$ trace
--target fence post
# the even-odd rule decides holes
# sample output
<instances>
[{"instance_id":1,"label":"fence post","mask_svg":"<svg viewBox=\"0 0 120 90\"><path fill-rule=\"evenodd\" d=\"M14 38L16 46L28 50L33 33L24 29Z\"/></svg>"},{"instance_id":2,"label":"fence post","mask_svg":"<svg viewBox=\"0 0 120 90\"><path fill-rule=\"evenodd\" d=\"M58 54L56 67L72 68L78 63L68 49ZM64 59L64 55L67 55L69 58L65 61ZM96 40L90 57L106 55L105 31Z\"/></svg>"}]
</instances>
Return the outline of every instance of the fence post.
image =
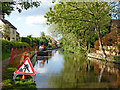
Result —
<instances>
[{"instance_id":1,"label":"fence post","mask_svg":"<svg viewBox=\"0 0 120 90\"><path fill-rule=\"evenodd\" d=\"M36 50L39 51L38 46L36 46Z\"/></svg>"},{"instance_id":2,"label":"fence post","mask_svg":"<svg viewBox=\"0 0 120 90\"><path fill-rule=\"evenodd\" d=\"M45 51L48 51L48 47L47 45L47 50Z\"/></svg>"},{"instance_id":3,"label":"fence post","mask_svg":"<svg viewBox=\"0 0 120 90\"><path fill-rule=\"evenodd\" d=\"M11 57L9 63L9 65L11 65L13 57L13 47L11 50Z\"/></svg>"}]
</instances>

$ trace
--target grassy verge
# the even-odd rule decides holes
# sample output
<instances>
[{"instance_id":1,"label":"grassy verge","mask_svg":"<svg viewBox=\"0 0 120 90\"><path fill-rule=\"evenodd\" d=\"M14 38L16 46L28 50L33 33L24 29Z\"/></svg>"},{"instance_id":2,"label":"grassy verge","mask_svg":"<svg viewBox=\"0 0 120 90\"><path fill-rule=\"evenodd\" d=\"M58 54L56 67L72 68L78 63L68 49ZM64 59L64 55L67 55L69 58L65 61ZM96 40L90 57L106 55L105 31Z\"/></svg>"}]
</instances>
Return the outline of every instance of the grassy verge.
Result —
<instances>
[{"instance_id":1,"label":"grassy verge","mask_svg":"<svg viewBox=\"0 0 120 90\"><path fill-rule=\"evenodd\" d=\"M11 55L11 53L2 53L2 61L10 57Z\"/></svg>"},{"instance_id":2,"label":"grassy verge","mask_svg":"<svg viewBox=\"0 0 120 90\"><path fill-rule=\"evenodd\" d=\"M34 51L30 52L28 52L30 55L32 57L34 53Z\"/></svg>"},{"instance_id":3,"label":"grassy verge","mask_svg":"<svg viewBox=\"0 0 120 90\"><path fill-rule=\"evenodd\" d=\"M32 89L36 90L36 86L34 82L32 82L32 77L28 76L27 77L26 79L22 80L22 76L17 76L16 81L13 81L13 74L16 69L16 68L11 66L7 66L5 70L2 75L2 81L3 79L2 84L3 82L2 90L21 90L25 89L28 90L26 89L32 90L30 89L34 90Z\"/></svg>"}]
</instances>

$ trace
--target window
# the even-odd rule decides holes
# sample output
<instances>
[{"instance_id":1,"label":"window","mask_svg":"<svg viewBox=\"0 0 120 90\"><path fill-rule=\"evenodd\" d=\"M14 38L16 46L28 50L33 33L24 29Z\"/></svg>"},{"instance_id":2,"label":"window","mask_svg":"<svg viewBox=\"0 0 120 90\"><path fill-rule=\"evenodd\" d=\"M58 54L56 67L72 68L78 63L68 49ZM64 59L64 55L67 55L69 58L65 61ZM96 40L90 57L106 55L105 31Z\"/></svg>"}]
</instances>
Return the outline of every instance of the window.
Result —
<instances>
[{"instance_id":1,"label":"window","mask_svg":"<svg viewBox=\"0 0 120 90\"><path fill-rule=\"evenodd\" d=\"M15 34L15 30L13 30L13 34Z\"/></svg>"}]
</instances>

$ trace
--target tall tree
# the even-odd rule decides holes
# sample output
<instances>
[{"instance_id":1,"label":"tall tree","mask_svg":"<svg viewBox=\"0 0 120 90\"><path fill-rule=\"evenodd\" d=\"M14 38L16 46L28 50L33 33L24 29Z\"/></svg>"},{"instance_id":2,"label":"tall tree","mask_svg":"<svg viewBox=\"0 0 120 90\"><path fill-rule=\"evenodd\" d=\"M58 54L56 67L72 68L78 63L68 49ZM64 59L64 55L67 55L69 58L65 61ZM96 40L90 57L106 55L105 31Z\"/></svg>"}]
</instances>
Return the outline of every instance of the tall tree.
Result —
<instances>
[{"instance_id":1,"label":"tall tree","mask_svg":"<svg viewBox=\"0 0 120 90\"><path fill-rule=\"evenodd\" d=\"M109 7L112 7L106 2L61 2L52 8L50 8L50 11L46 14L45 18L46 16L48 23L46 24L58 24L59 26L59 27L58 31L63 34L73 33L77 38L77 41L81 43L78 44L81 44L87 41L88 37L91 37L90 33L92 32L93 36L95 34L97 34L99 41L100 46L100 50L102 51L104 57L106 58L106 55L103 47L102 36L101 38L103 32L107 32L106 24L107 25L109 25L111 20L111 13L113 10L114 9Z\"/></svg>"},{"instance_id":2,"label":"tall tree","mask_svg":"<svg viewBox=\"0 0 120 90\"><path fill-rule=\"evenodd\" d=\"M44 32L41 32L40 39L40 41L44 41L47 45L48 41L46 37Z\"/></svg>"},{"instance_id":3,"label":"tall tree","mask_svg":"<svg viewBox=\"0 0 120 90\"><path fill-rule=\"evenodd\" d=\"M44 38L45 37L45 33L43 32L41 32L41 38Z\"/></svg>"}]
</instances>

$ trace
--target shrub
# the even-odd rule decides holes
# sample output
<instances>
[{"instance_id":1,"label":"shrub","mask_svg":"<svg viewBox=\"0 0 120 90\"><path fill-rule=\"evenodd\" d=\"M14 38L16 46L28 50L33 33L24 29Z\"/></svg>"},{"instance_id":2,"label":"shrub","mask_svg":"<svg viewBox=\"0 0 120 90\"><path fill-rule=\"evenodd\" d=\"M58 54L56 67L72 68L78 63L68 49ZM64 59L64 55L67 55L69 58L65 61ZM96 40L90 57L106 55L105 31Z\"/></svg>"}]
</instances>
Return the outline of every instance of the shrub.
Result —
<instances>
[{"instance_id":1,"label":"shrub","mask_svg":"<svg viewBox=\"0 0 120 90\"><path fill-rule=\"evenodd\" d=\"M1 39L0 38L0 42L2 42L2 53L10 53L11 52L11 48L15 49L18 48L28 47L30 45L28 43L24 42L17 42L9 41Z\"/></svg>"},{"instance_id":2,"label":"shrub","mask_svg":"<svg viewBox=\"0 0 120 90\"><path fill-rule=\"evenodd\" d=\"M30 44L31 40L29 38L25 37L21 37L21 42L25 42L29 44Z\"/></svg>"}]
</instances>

